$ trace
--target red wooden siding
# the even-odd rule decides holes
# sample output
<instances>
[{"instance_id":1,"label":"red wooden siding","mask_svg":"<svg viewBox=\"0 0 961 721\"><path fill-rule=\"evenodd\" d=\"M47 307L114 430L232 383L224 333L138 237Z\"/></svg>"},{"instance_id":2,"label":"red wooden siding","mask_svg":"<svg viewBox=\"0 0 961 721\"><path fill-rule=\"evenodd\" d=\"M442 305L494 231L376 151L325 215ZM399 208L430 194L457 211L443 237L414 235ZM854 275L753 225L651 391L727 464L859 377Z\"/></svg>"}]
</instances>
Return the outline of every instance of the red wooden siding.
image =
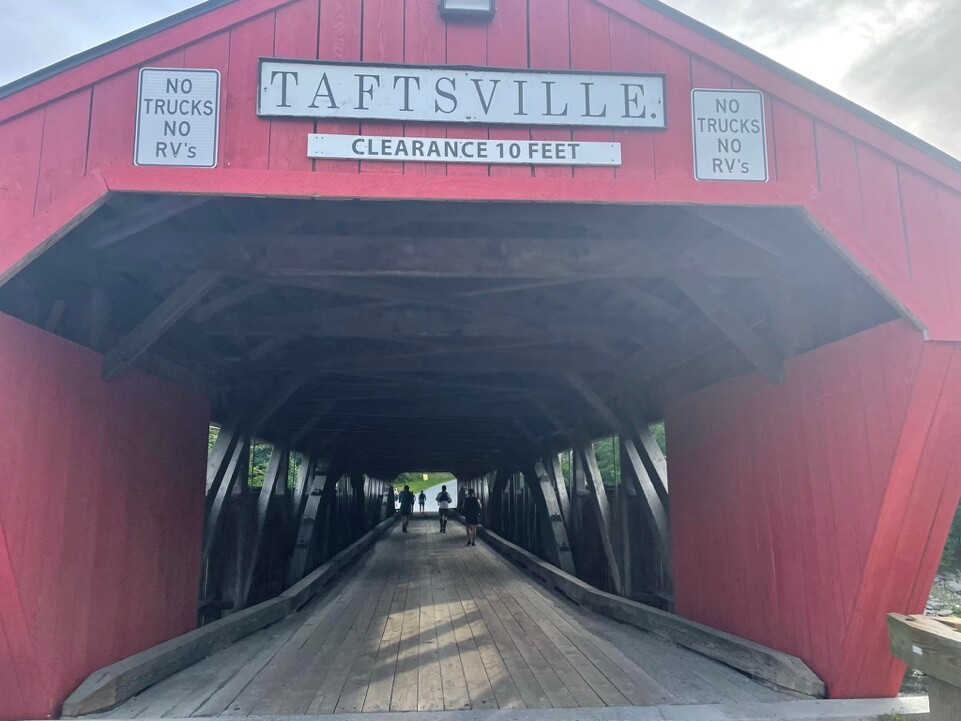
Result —
<instances>
[{"instance_id":1,"label":"red wooden siding","mask_svg":"<svg viewBox=\"0 0 961 721\"><path fill-rule=\"evenodd\" d=\"M672 405L667 412L677 613L802 657L827 683L832 697L895 695L904 669L888 654L884 615L888 611L921 612L961 493L961 478L949 474L961 428L961 345L925 342L905 321L897 321L837 342L790 361L784 386L771 386L756 376L744 376L699 392Z\"/></svg>"},{"instance_id":2,"label":"red wooden siding","mask_svg":"<svg viewBox=\"0 0 961 721\"><path fill-rule=\"evenodd\" d=\"M109 385L100 379L102 356L0 313L0 444L4 449L4 476L0 486L0 709L0 718L41 718L56 714L61 701L93 670L193 628L195 623L206 457L207 401L164 381L133 370Z\"/></svg>"},{"instance_id":3,"label":"red wooden siding","mask_svg":"<svg viewBox=\"0 0 961 721\"><path fill-rule=\"evenodd\" d=\"M657 181L657 192L636 199L643 202L682 202L678 191L693 182L689 94L692 86L760 88L768 95L771 183L812 189L806 208L847 254L938 340L961 340L961 300L949 277L961 273L956 225L929 226L961 212L961 174L825 100L634 0L502 0L495 21L486 26L443 23L432 0L324 0L240 0L0 100L0 153L6 160L0 173L0 247L8 241L4 236L67 193L80 176L108 166L131 166L137 71L143 65L213 67L224 75L220 168L288 171L368 171L404 175L490 176L493 198L496 178L573 177L583 182L584 198L598 198L593 184L602 179ZM448 166L378 162L310 161L305 155L307 131L358 133L358 123L258 119L254 111L256 59L262 55L376 62L444 63L556 69L649 71L667 74L669 129L661 132L461 127L448 131L459 136L507 138L617 140L623 143L624 165L616 170L595 168ZM445 135L445 126L368 123L363 133ZM520 200L543 200L520 181L507 194ZM750 205L757 187L746 183L734 192L741 204ZM716 202L730 202L731 190L718 188ZM144 178L159 177L159 169L141 168ZM409 197L432 197L413 186Z\"/></svg>"},{"instance_id":4,"label":"red wooden siding","mask_svg":"<svg viewBox=\"0 0 961 721\"><path fill-rule=\"evenodd\" d=\"M111 191L391 198L796 206L936 341L961 341L961 173L834 103L636 0L499 0L496 19L487 26L447 24L438 17L435 0L239 0L0 99L0 280ZM702 392L671 408L673 513L681 612L798 654L826 676L836 696L893 693L899 668L887 656L879 619L886 610L918 610L959 492L945 474L959 396L958 354L951 344L925 344L903 321L861 334L792 361L786 386L774 387L747 376ZM199 535L200 490L183 484L202 475L204 403L137 372L104 387L95 355L0 316L0 439L13 438L15 476L0 488L0 667L18 658L16 675L0 674L0 703L30 715L48 714L70 686L91 668L186 628L193 616L196 545L179 542L170 565L160 566L158 546ZM647 132L341 122L257 118L255 109L256 65L259 55L313 59L666 73L668 130ZM313 131L505 138L617 140L623 144L624 165L616 169L500 167L308 160L305 135ZM137 75L141 66L218 68L223 83L219 166L212 170L132 167ZM767 94L771 183L695 183L693 180L689 91L693 86L759 88ZM120 594L112 573L129 573L140 585ZM166 522L172 507L184 516L183 529ZM89 511L82 526L83 514L63 514L67 501ZM27 398L40 400L30 413L18 409ZM130 458L143 459L138 473L129 473Z\"/></svg>"}]
</instances>

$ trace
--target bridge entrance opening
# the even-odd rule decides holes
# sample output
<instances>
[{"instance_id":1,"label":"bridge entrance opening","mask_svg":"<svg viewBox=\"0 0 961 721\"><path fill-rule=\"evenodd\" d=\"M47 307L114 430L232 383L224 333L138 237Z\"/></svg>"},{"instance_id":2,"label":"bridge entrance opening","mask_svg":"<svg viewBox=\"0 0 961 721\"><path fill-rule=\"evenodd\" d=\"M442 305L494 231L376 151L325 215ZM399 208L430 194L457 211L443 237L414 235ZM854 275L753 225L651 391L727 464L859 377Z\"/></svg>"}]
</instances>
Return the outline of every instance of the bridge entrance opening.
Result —
<instances>
[{"instance_id":1,"label":"bridge entrance opening","mask_svg":"<svg viewBox=\"0 0 961 721\"><path fill-rule=\"evenodd\" d=\"M503 457L566 438L610 435L611 423L583 392L585 388L617 407L637 406L635 421L660 421L670 401L734 376L757 371L775 384L783 380L785 360L896 318L899 313L827 243L800 212L787 208L743 208L625 205L336 201L118 194L0 290L0 310L104 354L103 377L118 378L131 366L214 392L214 419L225 424L235 415L263 411L256 434L267 441L296 441L302 449L325 447L356 469L386 480L409 468L437 468L469 477L489 472Z\"/></svg>"},{"instance_id":2,"label":"bridge entrance opening","mask_svg":"<svg viewBox=\"0 0 961 721\"><path fill-rule=\"evenodd\" d=\"M675 607L675 549L685 549L698 525L668 515L690 508L683 483L674 504L663 453L649 430L688 398L739 376L757 387L780 388L791 359L896 320L899 312L858 274L799 210L789 208L469 202L364 201L118 194L0 288L0 311L102 354L102 379L121 385L126 375L147 372L212 399L211 418L221 426L210 447L199 621L209 623L301 583L394 512L393 479L409 468L449 471L456 509L463 511L464 489L474 489L485 508L484 524L501 551L542 559L602 590L670 611ZM663 678L640 690L635 682L657 672L603 627L595 639L570 651L559 607L488 554L471 558L455 551L463 537L426 538L437 522L419 522L413 528L421 547L399 546L396 532L333 597L288 623L282 654L295 654L305 617L327 629L349 595L373 637L355 633L366 657L332 645L324 659L350 655L346 669L373 669L388 620L399 611L404 635L414 613L424 634L425 611L456 601L463 616L428 617L429 635L448 628L466 673L473 662L458 633L526 634L533 646L486 649L534 674L534 655L597 652L584 671L585 695L569 705L610 705L591 673L608 680L610 698L645 703L687 698ZM417 709L425 698L370 703L344 679L320 697L308 669L318 655L292 663L302 681L292 701L284 694L254 703L239 691L214 712L251 702L250 712ZM499 689L488 676L489 705L510 707L534 687ZM531 704L562 705L562 692L540 678ZM258 484L242 455L271 447ZM145 695L152 714L168 701L169 684ZM257 676L261 685L289 687L273 666ZM610 444L612 472L598 464L597 439ZM502 600L511 619L482 631L471 624L495 623ZM409 684L396 657L390 683ZM686 576L684 605L701 595ZM744 685L714 671L721 688ZM614 674L617 658L638 673ZM761 686L751 686L753 698L769 698ZM393 590L404 575L403 599ZM679 466L689 456L679 444Z\"/></svg>"}]
</instances>

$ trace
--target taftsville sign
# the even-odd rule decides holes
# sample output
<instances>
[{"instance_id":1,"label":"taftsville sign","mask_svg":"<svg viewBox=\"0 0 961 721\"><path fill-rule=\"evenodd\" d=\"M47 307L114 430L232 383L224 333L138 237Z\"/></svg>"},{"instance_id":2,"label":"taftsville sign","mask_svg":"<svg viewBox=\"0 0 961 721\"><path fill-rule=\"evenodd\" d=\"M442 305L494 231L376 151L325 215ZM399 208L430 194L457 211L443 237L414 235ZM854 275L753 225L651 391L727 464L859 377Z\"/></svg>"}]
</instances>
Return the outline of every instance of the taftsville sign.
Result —
<instances>
[{"instance_id":1,"label":"taftsville sign","mask_svg":"<svg viewBox=\"0 0 961 721\"><path fill-rule=\"evenodd\" d=\"M258 114L267 117L294 117L412 122L500 124L531 126L571 126L637 128L666 128L664 78L656 74L630 74L504 70L472 68L353 64L271 59L260 60Z\"/></svg>"}]
</instances>

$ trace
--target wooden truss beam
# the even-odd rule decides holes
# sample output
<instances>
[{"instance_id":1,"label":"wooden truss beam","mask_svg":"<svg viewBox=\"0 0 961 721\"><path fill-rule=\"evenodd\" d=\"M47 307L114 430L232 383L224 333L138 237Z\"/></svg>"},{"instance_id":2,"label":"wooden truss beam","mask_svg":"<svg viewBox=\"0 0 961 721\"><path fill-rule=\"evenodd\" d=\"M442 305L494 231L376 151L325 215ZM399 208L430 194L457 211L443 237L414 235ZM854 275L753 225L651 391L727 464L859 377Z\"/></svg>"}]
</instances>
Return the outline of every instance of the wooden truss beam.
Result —
<instances>
[{"instance_id":1,"label":"wooden truss beam","mask_svg":"<svg viewBox=\"0 0 961 721\"><path fill-rule=\"evenodd\" d=\"M779 218L780 222L774 223L771 218L758 218L759 211L763 213L765 209L753 208L749 209L701 206L703 207L689 206L686 211L717 228L777 257L785 257L786 250L773 240L771 229L783 227L783 218ZM782 209L775 209L775 213L783 213Z\"/></svg>"},{"instance_id":2,"label":"wooden truss beam","mask_svg":"<svg viewBox=\"0 0 961 721\"><path fill-rule=\"evenodd\" d=\"M622 476L625 475L630 479L639 495L645 517L650 527L654 532L655 540L663 567L669 576L672 572L672 560L668 509L657 490L655 482L649 474L639 452L632 439L621 437L621 444L630 467L622 469Z\"/></svg>"},{"instance_id":3,"label":"wooden truss beam","mask_svg":"<svg viewBox=\"0 0 961 721\"><path fill-rule=\"evenodd\" d=\"M208 455L206 478L206 491L208 495L212 492L216 493L225 475L237 444L243 436L238 418L233 418L222 426Z\"/></svg>"},{"instance_id":4,"label":"wooden truss beam","mask_svg":"<svg viewBox=\"0 0 961 721\"><path fill-rule=\"evenodd\" d=\"M741 320L729 305L706 286L704 280L686 275L674 278L676 284L744 355L756 368L775 383L783 383L784 375L783 358L775 347L756 334L748 325Z\"/></svg>"},{"instance_id":5,"label":"wooden truss beam","mask_svg":"<svg viewBox=\"0 0 961 721\"><path fill-rule=\"evenodd\" d=\"M201 270L195 272L152 311L105 355L102 374L105 380L113 379L129 367L159 339L221 280L222 274L217 271Z\"/></svg>"},{"instance_id":6,"label":"wooden truss beam","mask_svg":"<svg viewBox=\"0 0 961 721\"><path fill-rule=\"evenodd\" d=\"M164 244L154 250L138 247L126 262L140 264L157 260L189 266L221 269L231 275L279 282L286 278L300 283L309 278L331 276L453 278L520 278L529 279L564 278L668 278L683 270L713 277L748 278L773 276L778 268L769 255L737 241L698 246L682 239L658 237L634 238L598 238L382 237L279 235L264 240L225 233L185 233L163 236Z\"/></svg>"},{"instance_id":7,"label":"wooden truss beam","mask_svg":"<svg viewBox=\"0 0 961 721\"><path fill-rule=\"evenodd\" d=\"M248 281L196 307L191 314L190 319L196 323L202 323L247 300L260 294L271 286L264 281Z\"/></svg>"},{"instance_id":8,"label":"wooden truss beam","mask_svg":"<svg viewBox=\"0 0 961 721\"><path fill-rule=\"evenodd\" d=\"M623 592L620 572L617 562L611 535L612 529L610 507L601 474L598 468L592 442L581 443L576 449L579 464L583 469L586 482L589 493L590 503L599 531L601 546L615 593L620 596Z\"/></svg>"},{"instance_id":9,"label":"wooden truss beam","mask_svg":"<svg viewBox=\"0 0 961 721\"><path fill-rule=\"evenodd\" d=\"M550 525L548 535L550 542L549 547L552 558L549 560L570 575L576 575L575 565L569 542L568 530L557 499L555 487L549 476L544 464L539 461L526 469L524 474L536 502L544 508Z\"/></svg>"},{"instance_id":10,"label":"wooden truss beam","mask_svg":"<svg viewBox=\"0 0 961 721\"><path fill-rule=\"evenodd\" d=\"M255 412L250 428L251 432L256 434L287 401L310 380L314 373L309 370L301 370L286 380L283 386L260 407Z\"/></svg>"},{"instance_id":11,"label":"wooden truss beam","mask_svg":"<svg viewBox=\"0 0 961 721\"><path fill-rule=\"evenodd\" d=\"M174 216L207 202L208 198L200 197L171 196L159 199L149 204L140 204L136 213L124 213L115 221L102 225L96 230L96 234L89 247L97 250L106 248L146 230L156 226Z\"/></svg>"},{"instance_id":12,"label":"wooden truss beam","mask_svg":"<svg viewBox=\"0 0 961 721\"><path fill-rule=\"evenodd\" d=\"M201 566L203 579L201 593L201 598L206 598L209 590L210 576L210 566L213 550L220 537L226 512L227 503L237 482L247 471L249 463L250 436L244 433L242 442L237 443L232 453L222 481L210 500L204 530L204 540L202 548Z\"/></svg>"},{"instance_id":13,"label":"wooden truss beam","mask_svg":"<svg viewBox=\"0 0 961 721\"><path fill-rule=\"evenodd\" d=\"M489 503L490 511L489 515L494 522L493 527L499 531L503 530L503 520L502 516L503 502L503 494L507 486L511 474L507 471L505 466L500 466L496 471L494 479L489 491Z\"/></svg>"},{"instance_id":14,"label":"wooden truss beam","mask_svg":"<svg viewBox=\"0 0 961 721\"><path fill-rule=\"evenodd\" d=\"M643 425L639 425L636 431L636 445L638 452L658 495L665 507L668 505L669 489L666 457L649 429Z\"/></svg>"},{"instance_id":15,"label":"wooden truss beam","mask_svg":"<svg viewBox=\"0 0 961 721\"><path fill-rule=\"evenodd\" d=\"M313 481L317 458L309 454L303 456L299 468L291 501L292 511L292 527L294 531L289 542L292 549L296 541L296 534L299 530L300 523L302 518L305 504L310 492Z\"/></svg>"},{"instance_id":16,"label":"wooden truss beam","mask_svg":"<svg viewBox=\"0 0 961 721\"><path fill-rule=\"evenodd\" d=\"M302 579L310 570L315 556L316 534L322 523L319 517L327 508L338 483L344 472L342 467L331 466L328 470L315 472L308 497L298 527L298 533L290 564L288 576L288 586Z\"/></svg>"},{"instance_id":17,"label":"wooden truss beam","mask_svg":"<svg viewBox=\"0 0 961 721\"><path fill-rule=\"evenodd\" d=\"M259 494L256 515L256 526L247 551L249 551L237 608L245 608L250 605L252 588L260 554L260 550L268 516L270 501L274 494L277 487L286 484L289 459L289 452L275 446L272 450L265 476L263 485Z\"/></svg>"},{"instance_id":18,"label":"wooden truss beam","mask_svg":"<svg viewBox=\"0 0 961 721\"><path fill-rule=\"evenodd\" d=\"M595 411L600 418L607 424L612 434L619 433L624 423L578 373L571 371L562 371L561 374L567 381Z\"/></svg>"},{"instance_id":19,"label":"wooden truss beam","mask_svg":"<svg viewBox=\"0 0 961 721\"><path fill-rule=\"evenodd\" d=\"M552 339L574 339L579 336L608 338L630 334L624 329L612 326L600 333L597 321L572 321L567 319L562 323L552 320L547 313L513 313L514 318L488 311L475 305L475 309L453 310L444 308L377 306L366 305L317 310L295 313L227 318L210 328L210 334L237 336L311 336L321 338L365 338L378 340L452 338L504 338L546 342Z\"/></svg>"},{"instance_id":20,"label":"wooden truss beam","mask_svg":"<svg viewBox=\"0 0 961 721\"><path fill-rule=\"evenodd\" d=\"M560 455L555 453L548 453L545 459L545 464L546 470L556 493L560 510L565 522L570 537L574 536L574 529L570 498L563 473L561 459Z\"/></svg>"}]
</instances>

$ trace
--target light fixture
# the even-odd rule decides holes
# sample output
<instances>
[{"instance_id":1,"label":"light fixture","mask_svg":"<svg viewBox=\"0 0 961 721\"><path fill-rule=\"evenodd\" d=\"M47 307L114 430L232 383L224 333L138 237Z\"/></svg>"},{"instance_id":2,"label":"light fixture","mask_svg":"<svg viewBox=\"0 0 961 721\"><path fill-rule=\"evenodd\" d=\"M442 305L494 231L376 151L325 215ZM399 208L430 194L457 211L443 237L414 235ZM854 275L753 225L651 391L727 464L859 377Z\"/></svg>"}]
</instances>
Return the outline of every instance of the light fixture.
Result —
<instances>
[{"instance_id":1,"label":"light fixture","mask_svg":"<svg viewBox=\"0 0 961 721\"><path fill-rule=\"evenodd\" d=\"M495 0L440 0L440 13L447 20L466 20L489 21L493 18L495 11Z\"/></svg>"}]
</instances>

